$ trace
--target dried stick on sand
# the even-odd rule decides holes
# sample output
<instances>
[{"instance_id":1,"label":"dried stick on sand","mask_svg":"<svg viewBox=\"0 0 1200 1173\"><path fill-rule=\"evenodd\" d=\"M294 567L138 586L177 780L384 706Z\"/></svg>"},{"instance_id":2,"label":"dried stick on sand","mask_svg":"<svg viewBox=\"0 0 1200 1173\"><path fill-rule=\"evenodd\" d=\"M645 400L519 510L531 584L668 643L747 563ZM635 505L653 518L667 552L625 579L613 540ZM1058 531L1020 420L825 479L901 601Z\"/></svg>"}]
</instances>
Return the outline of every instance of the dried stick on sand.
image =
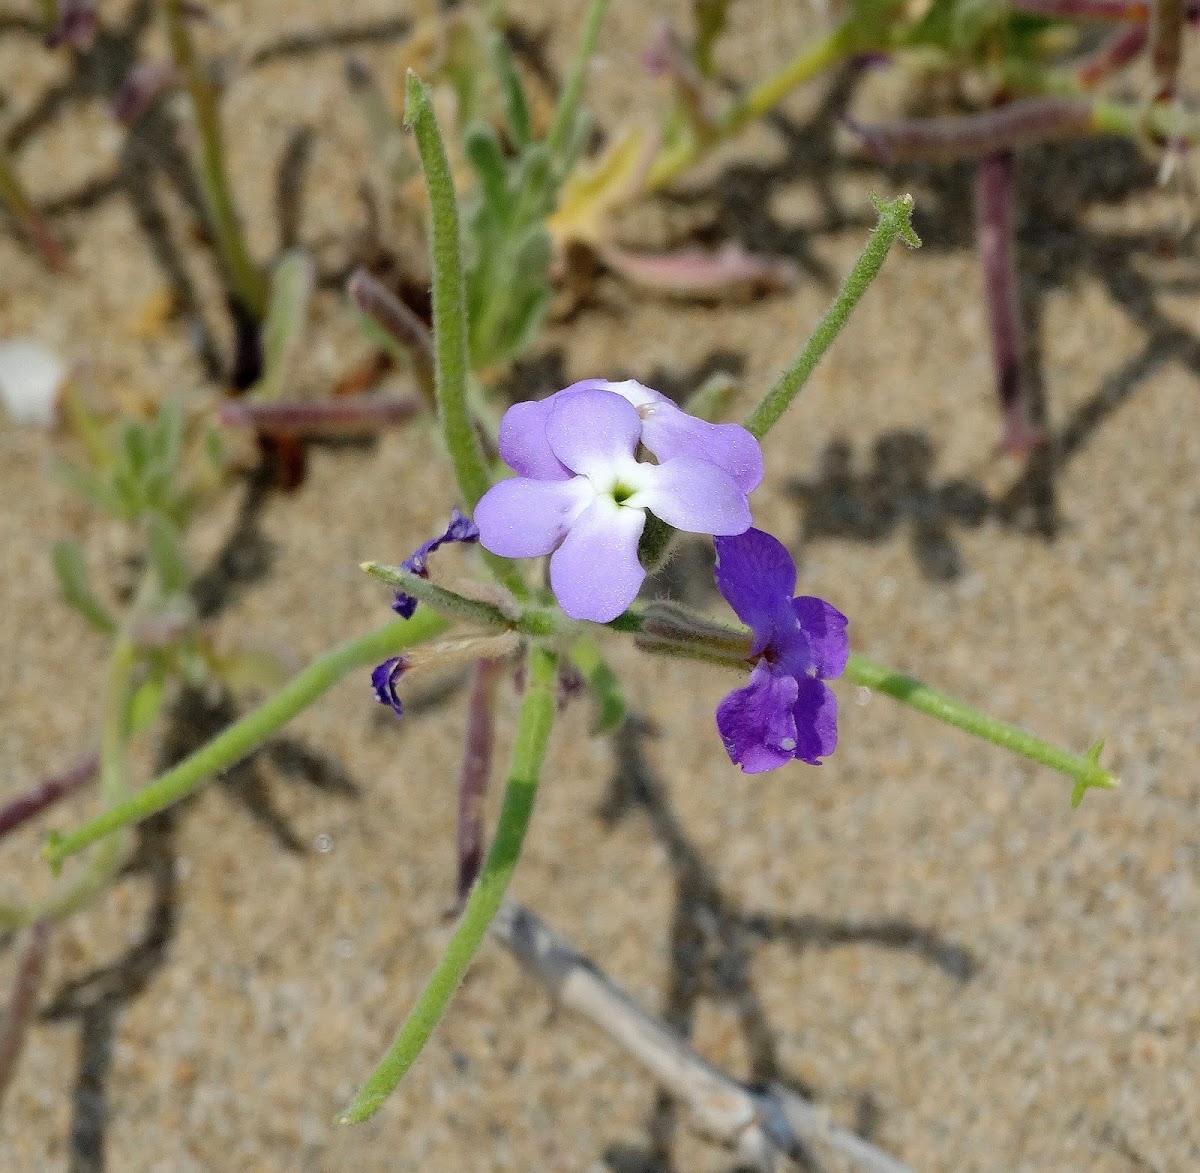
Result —
<instances>
[{"instance_id":1,"label":"dried stick on sand","mask_svg":"<svg viewBox=\"0 0 1200 1173\"><path fill-rule=\"evenodd\" d=\"M660 1086L688 1108L691 1124L698 1133L734 1151L741 1160L762 1171L775 1170L781 1156L814 1164L811 1149L824 1146L852 1160L864 1173L910 1173L908 1167L852 1133L830 1122L825 1113L786 1087L774 1085L764 1092L748 1088L697 1054L682 1038L642 1008L566 940L524 907L507 900L491 925L491 933L545 987L557 1003L585 1016L653 1073Z\"/></svg>"}]
</instances>

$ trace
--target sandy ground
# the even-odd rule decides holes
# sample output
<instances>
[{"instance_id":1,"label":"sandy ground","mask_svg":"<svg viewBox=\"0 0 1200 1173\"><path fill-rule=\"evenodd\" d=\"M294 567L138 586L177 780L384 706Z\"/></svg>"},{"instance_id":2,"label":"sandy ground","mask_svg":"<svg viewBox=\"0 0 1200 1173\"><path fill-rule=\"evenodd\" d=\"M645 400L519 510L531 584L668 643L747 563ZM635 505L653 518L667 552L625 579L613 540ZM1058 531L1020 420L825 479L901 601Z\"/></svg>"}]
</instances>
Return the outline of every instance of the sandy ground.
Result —
<instances>
[{"instance_id":1,"label":"sandy ground","mask_svg":"<svg viewBox=\"0 0 1200 1173\"><path fill-rule=\"evenodd\" d=\"M727 764L711 720L726 678L613 649L640 717L615 744L589 739L587 705L574 704L557 725L515 894L742 1078L788 1080L917 1170L1181 1170L1200 1167L1200 846L1200 608L1200 348L1195 262L1180 234L1177 197L1156 191L1152 165L1118 142L1027 154L1021 168L1024 287L1055 446L1042 476L999 458L965 172L892 174L834 165L816 91L693 179L694 197L637 214L627 230L654 245L686 222L798 257L807 274L794 291L750 306L676 306L603 282L597 303L548 333L523 387L618 371L680 389L717 365L735 371L748 402L792 356L863 240L867 189L914 191L925 250L892 258L845 335L770 443L756 517L797 551L804 587L850 614L855 647L1079 750L1101 735L1125 786L1069 810L1067 781L862 691L842 686L841 747L828 764L745 779ZM385 1046L446 939L462 693L393 722L355 678L294 723L284 747L144 833L139 870L58 931L43 1006L0 1123L0 1165L15 1170L729 1170L730 1157L678 1130L643 1074L587 1026L558 1014L499 949L485 947L446 1021L399 1094L365 1127L341 1129L330 1121ZM113 401L199 387L207 377L186 329L143 338L137 317L178 261L222 346L212 272L167 173L149 173L102 112L111 78L97 67L24 135L20 167L71 246L78 274L54 281L6 234L0 236L0 337L33 332L84 363L92 394ZM216 622L221 638L280 649L296 665L386 616L386 598L355 569L362 558L398 558L438 527L454 497L421 426L362 449L318 450L300 492L272 499L243 531L234 578ZM4 486L0 794L19 792L93 742L104 646L56 602L46 543L73 532L108 589L122 576L120 539L48 478L49 440L0 421ZM368 150L340 81L341 47L275 57L240 72L225 98L237 189L260 257L279 243L273 192L281 158L300 127L314 128L299 234L331 255L353 217ZM387 2L215 5L249 57L293 29L360 27L397 16ZM635 62L653 13L617 3L594 74L594 104L606 128L644 99ZM745 79L781 60L818 22L802 8L744 1L722 66ZM0 32L9 126L19 125L68 71L18 31ZM332 292L322 294L304 388L318 392L362 354ZM2 845L0 879L9 893L44 889L38 831L85 817L86 797ZM579 6L517 8L560 70L575 40ZM120 177L138 175L160 204L168 252L153 249ZM238 511L236 493L194 535L198 566L221 545ZM215 718L192 696L168 724L182 743ZM399 43L388 29L358 50L387 70ZM683 590L707 603L702 573L678 573ZM142 778L171 747L148 745L137 759ZM81 201L69 194L115 174L115 185ZM16 964L11 948L0 955L0 989ZM123 6L103 4L106 25L120 27Z\"/></svg>"}]
</instances>

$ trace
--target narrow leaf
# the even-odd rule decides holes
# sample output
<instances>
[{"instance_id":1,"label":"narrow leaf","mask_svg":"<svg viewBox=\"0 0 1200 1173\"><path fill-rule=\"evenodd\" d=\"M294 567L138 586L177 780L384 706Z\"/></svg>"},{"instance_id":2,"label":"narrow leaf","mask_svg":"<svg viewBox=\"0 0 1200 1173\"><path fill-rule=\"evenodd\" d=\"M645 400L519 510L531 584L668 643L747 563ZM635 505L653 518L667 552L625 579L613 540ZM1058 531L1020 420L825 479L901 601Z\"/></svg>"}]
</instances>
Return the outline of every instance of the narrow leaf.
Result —
<instances>
[{"instance_id":1,"label":"narrow leaf","mask_svg":"<svg viewBox=\"0 0 1200 1173\"><path fill-rule=\"evenodd\" d=\"M65 538L55 543L52 554L53 565L57 576L64 601L101 633L111 635L116 632L116 623L91 588L86 564L80 546L73 539Z\"/></svg>"}]
</instances>

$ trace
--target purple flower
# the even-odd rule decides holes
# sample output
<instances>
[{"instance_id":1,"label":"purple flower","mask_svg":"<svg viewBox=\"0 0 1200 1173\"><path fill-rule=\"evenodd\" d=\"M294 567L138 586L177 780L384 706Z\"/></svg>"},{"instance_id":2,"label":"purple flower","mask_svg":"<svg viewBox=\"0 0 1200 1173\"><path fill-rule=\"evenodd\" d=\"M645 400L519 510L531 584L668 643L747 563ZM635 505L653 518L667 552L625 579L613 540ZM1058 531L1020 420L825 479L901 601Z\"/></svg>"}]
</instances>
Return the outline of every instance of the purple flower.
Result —
<instances>
[{"instance_id":1,"label":"purple flower","mask_svg":"<svg viewBox=\"0 0 1200 1173\"><path fill-rule=\"evenodd\" d=\"M479 540L479 531L476 525L455 507L450 522L444 533L424 543L407 559L401 564L401 568L422 578L428 578L427 556L443 545L450 543L473 543ZM417 598L402 592L397 592L391 608L405 618L411 618L417 606Z\"/></svg>"},{"instance_id":2,"label":"purple flower","mask_svg":"<svg viewBox=\"0 0 1200 1173\"><path fill-rule=\"evenodd\" d=\"M401 656L387 659L372 671L372 685L379 702L390 706L399 718L403 713L403 706L397 692L397 682L408 666L406 658Z\"/></svg>"},{"instance_id":3,"label":"purple flower","mask_svg":"<svg viewBox=\"0 0 1200 1173\"><path fill-rule=\"evenodd\" d=\"M750 655L756 662L747 685L725 696L716 710L717 725L729 757L747 773L764 772L796 759L816 765L837 746L837 698L822 681L842 674L849 654L846 617L828 603L813 597L792 598L798 572L789 553L775 537L753 528L738 536L716 538L718 589L754 635Z\"/></svg>"},{"instance_id":4,"label":"purple flower","mask_svg":"<svg viewBox=\"0 0 1200 1173\"><path fill-rule=\"evenodd\" d=\"M730 535L745 532L752 520L746 497L762 480L762 456L756 440L739 425L714 425L688 416L665 397L636 383L586 380L539 402L516 404L505 413L499 432L499 453L518 475L491 487L474 511L482 546L500 556L522 558L552 554L549 580L560 606L570 617L605 623L620 614L633 600L645 576L637 555L647 509L674 528L700 533ZM657 459L658 464L636 460L639 443Z\"/></svg>"}]
</instances>

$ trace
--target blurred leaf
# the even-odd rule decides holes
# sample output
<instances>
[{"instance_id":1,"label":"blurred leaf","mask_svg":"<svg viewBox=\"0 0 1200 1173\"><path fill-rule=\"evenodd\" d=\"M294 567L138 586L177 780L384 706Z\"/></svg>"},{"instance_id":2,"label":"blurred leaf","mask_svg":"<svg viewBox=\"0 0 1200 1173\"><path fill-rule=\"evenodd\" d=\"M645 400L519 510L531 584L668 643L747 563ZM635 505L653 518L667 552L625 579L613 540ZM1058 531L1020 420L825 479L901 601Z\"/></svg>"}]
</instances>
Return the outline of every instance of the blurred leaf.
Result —
<instances>
[{"instance_id":1,"label":"blurred leaf","mask_svg":"<svg viewBox=\"0 0 1200 1173\"><path fill-rule=\"evenodd\" d=\"M147 529L148 552L164 594L171 594L185 590L190 579L180 531L173 524L158 512L153 512L148 516Z\"/></svg>"},{"instance_id":2,"label":"blurred leaf","mask_svg":"<svg viewBox=\"0 0 1200 1173\"><path fill-rule=\"evenodd\" d=\"M419 162L409 140L370 68L358 58L352 58L346 62L346 77L350 94L366 127L369 138L389 180L398 187L406 183L420 173Z\"/></svg>"},{"instance_id":3,"label":"blurred leaf","mask_svg":"<svg viewBox=\"0 0 1200 1173\"><path fill-rule=\"evenodd\" d=\"M119 517L124 515L121 499L109 480L57 458L53 458L51 465L53 472L67 487L109 514Z\"/></svg>"},{"instance_id":4,"label":"blurred leaf","mask_svg":"<svg viewBox=\"0 0 1200 1173\"><path fill-rule=\"evenodd\" d=\"M121 430L121 447L126 467L135 480L141 481L151 461L153 448L150 429L140 420L126 420Z\"/></svg>"},{"instance_id":5,"label":"blurred leaf","mask_svg":"<svg viewBox=\"0 0 1200 1173\"><path fill-rule=\"evenodd\" d=\"M292 354L306 324L309 304L315 281L315 268L310 256L304 249L295 248L284 253L272 271L269 303L266 321L263 330L263 375L247 394L250 398L264 401L279 397L283 391Z\"/></svg>"},{"instance_id":6,"label":"blurred leaf","mask_svg":"<svg viewBox=\"0 0 1200 1173\"><path fill-rule=\"evenodd\" d=\"M530 110L522 82L506 36L501 29L492 28L488 35L488 47L493 69L500 87L501 97L508 131L514 145L519 148L526 146L532 137Z\"/></svg>"},{"instance_id":7,"label":"blurred leaf","mask_svg":"<svg viewBox=\"0 0 1200 1173\"><path fill-rule=\"evenodd\" d=\"M753 255L736 242L729 242L716 250L685 249L674 253L653 255L640 254L609 246L600 249L600 254L607 265L638 286L681 298L714 299L730 295L785 290L795 285L799 269L786 257Z\"/></svg>"},{"instance_id":8,"label":"blurred leaf","mask_svg":"<svg viewBox=\"0 0 1200 1173\"><path fill-rule=\"evenodd\" d=\"M131 736L135 736L147 730L152 724L160 712L165 695L165 675L162 669L158 668L137 687L130 698L127 721Z\"/></svg>"},{"instance_id":9,"label":"blurred leaf","mask_svg":"<svg viewBox=\"0 0 1200 1173\"><path fill-rule=\"evenodd\" d=\"M597 245L608 235L608 217L616 208L630 200L640 189L658 148L659 139L656 131L640 124L630 124L619 133L594 165L578 170L564 182L556 211L548 218L547 227L558 246L575 240Z\"/></svg>"},{"instance_id":10,"label":"blurred leaf","mask_svg":"<svg viewBox=\"0 0 1200 1173\"><path fill-rule=\"evenodd\" d=\"M584 678L597 701L598 709L592 728L592 734L597 735L609 732L619 727L625 718L627 704L619 679L604 659L597 644L591 638L584 638L575 642L570 649L569 658Z\"/></svg>"},{"instance_id":11,"label":"blurred leaf","mask_svg":"<svg viewBox=\"0 0 1200 1173\"><path fill-rule=\"evenodd\" d=\"M62 401L63 413L67 426L85 450L89 464L95 469L105 470L113 463L113 455L108 432L100 418L88 408L74 384L67 383L63 391Z\"/></svg>"},{"instance_id":12,"label":"blurred leaf","mask_svg":"<svg viewBox=\"0 0 1200 1173\"><path fill-rule=\"evenodd\" d=\"M185 420L183 408L178 399L170 398L162 403L151 431L152 456L155 464L169 477L173 477L178 470L183 451Z\"/></svg>"},{"instance_id":13,"label":"blurred leaf","mask_svg":"<svg viewBox=\"0 0 1200 1173\"><path fill-rule=\"evenodd\" d=\"M508 169L499 141L491 128L484 123L472 123L464 134L464 148L468 159L479 181L480 203L477 207L474 218L477 222L490 219L499 225L508 225L515 207L509 184Z\"/></svg>"},{"instance_id":14,"label":"blurred leaf","mask_svg":"<svg viewBox=\"0 0 1200 1173\"><path fill-rule=\"evenodd\" d=\"M711 77L715 71L715 64L713 54L716 42L725 29L732 0L693 0L693 9L697 30L692 57L697 67L703 75Z\"/></svg>"},{"instance_id":15,"label":"blurred leaf","mask_svg":"<svg viewBox=\"0 0 1200 1173\"><path fill-rule=\"evenodd\" d=\"M65 538L55 543L52 552L53 565L58 579L63 600L85 619L94 629L110 636L116 632L116 623L92 590L84 556L79 546L73 539Z\"/></svg>"},{"instance_id":16,"label":"blurred leaf","mask_svg":"<svg viewBox=\"0 0 1200 1173\"><path fill-rule=\"evenodd\" d=\"M253 690L272 693L286 683L291 674L282 660L272 653L263 649L243 648L211 661L212 670L232 691Z\"/></svg>"},{"instance_id":17,"label":"blurred leaf","mask_svg":"<svg viewBox=\"0 0 1200 1173\"><path fill-rule=\"evenodd\" d=\"M689 415L713 423L720 422L727 418L737 391L736 383L730 375L723 371L716 371L705 380L686 401L682 406Z\"/></svg>"}]
</instances>

